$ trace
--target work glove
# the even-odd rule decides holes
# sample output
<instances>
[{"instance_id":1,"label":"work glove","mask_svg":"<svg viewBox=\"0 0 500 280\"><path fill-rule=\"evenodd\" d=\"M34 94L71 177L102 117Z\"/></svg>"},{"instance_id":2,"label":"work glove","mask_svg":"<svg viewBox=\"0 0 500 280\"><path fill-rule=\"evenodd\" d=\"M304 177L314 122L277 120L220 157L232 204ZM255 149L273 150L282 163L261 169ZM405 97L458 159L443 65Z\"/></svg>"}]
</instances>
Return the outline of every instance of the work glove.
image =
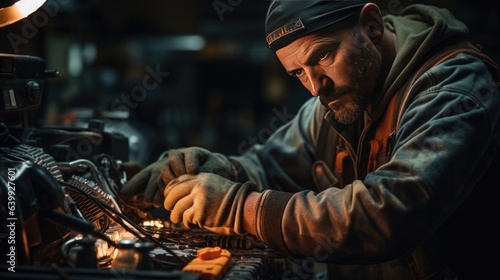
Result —
<instances>
[{"instance_id":1,"label":"work glove","mask_svg":"<svg viewBox=\"0 0 500 280\"><path fill-rule=\"evenodd\" d=\"M197 174L202 172L215 173L231 180L236 180L237 176L236 170L228 159L223 154L213 153L203 148L193 147L188 148L174 149L167 151L163 157L154 163L148 166L138 173L128 181L120 191L121 198L126 201L142 201L142 208L155 207L161 207L164 201L163 192L167 184L173 179L181 175L188 174Z\"/></svg>"},{"instance_id":2,"label":"work glove","mask_svg":"<svg viewBox=\"0 0 500 280\"><path fill-rule=\"evenodd\" d=\"M216 174L202 173L197 175L183 175L171 181L165 189L164 194L165 198L164 203L164 208L170 211L170 221L175 224L181 223L185 228L203 228L219 234L227 235L236 234L244 234L243 222L244 206L245 200L251 191L256 191L256 187L254 183L250 182L244 183L236 183Z\"/></svg>"}]
</instances>

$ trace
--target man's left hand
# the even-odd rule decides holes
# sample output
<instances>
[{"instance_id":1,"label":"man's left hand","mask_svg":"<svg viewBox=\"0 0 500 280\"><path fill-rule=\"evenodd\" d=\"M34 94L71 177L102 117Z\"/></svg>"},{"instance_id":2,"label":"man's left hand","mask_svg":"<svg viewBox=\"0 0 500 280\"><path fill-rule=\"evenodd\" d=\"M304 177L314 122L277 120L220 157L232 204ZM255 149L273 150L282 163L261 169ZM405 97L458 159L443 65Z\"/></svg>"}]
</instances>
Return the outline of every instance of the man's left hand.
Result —
<instances>
[{"instance_id":1,"label":"man's left hand","mask_svg":"<svg viewBox=\"0 0 500 280\"><path fill-rule=\"evenodd\" d=\"M216 233L227 235L234 234L244 234L242 221L243 217L244 203L246 198L250 192L257 188L251 181L243 184L233 182L217 174L205 173L201 173L197 175L183 175L171 181L166 187L164 191L164 208L171 211L170 216L171 223L182 223L186 228L198 227L207 229Z\"/></svg>"}]
</instances>

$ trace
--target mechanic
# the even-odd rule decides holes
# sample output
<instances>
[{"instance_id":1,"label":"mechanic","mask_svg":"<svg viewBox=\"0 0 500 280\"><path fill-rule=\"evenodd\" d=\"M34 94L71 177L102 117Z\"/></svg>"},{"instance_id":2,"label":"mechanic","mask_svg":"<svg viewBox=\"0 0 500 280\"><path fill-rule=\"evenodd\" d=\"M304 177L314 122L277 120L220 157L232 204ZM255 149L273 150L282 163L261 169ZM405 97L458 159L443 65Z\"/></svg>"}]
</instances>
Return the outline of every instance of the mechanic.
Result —
<instances>
[{"instance_id":1,"label":"mechanic","mask_svg":"<svg viewBox=\"0 0 500 280\"><path fill-rule=\"evenodd\" d=\"M171 221L189 228L200 227L222 234L249 234L257 236L267 244L297 256L328 263L328 274L334 279L467 279L498 273L498 231L493 224L498 215L500 127L500 95L498 87L498 66L475 46L467 42L468 28L447 10L420 4L409 5L396 15L384 15L376 4L361 0L339 1L296 1L274 0L270 4L266 18L266 42L290 75L299 79L313 97L304 104L294 119L276 131L265 143L256 145L242 155L224 155L196 147L170 150L163 157L134 176L120 192L127 201L140 197L151 206L169 209ZM484 251L490 251L497 256L491 257Z\"/></svg>"}]
</instances>

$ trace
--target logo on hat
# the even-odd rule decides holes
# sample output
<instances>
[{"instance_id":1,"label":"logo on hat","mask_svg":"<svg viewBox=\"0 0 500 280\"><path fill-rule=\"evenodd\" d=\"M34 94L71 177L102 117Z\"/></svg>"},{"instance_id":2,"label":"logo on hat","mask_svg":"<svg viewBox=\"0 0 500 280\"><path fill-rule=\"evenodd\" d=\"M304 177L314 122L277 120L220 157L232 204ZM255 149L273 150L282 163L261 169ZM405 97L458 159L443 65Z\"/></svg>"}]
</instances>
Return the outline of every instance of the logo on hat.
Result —
<instances>
[{"instance_id":1,"label":"logo on hat","mask_svg":"<svg viewBox=\"0 0 500 280\"><path fill-rule=\"evenodd\" d=\"M272 43L281 38L288 35L301 29L304 29L305 27L301 19L298 19L290 23L279 28L270 33L266 38L267 44L268 42L268 47L270 47Z\"/></svg>"}]
</instances>

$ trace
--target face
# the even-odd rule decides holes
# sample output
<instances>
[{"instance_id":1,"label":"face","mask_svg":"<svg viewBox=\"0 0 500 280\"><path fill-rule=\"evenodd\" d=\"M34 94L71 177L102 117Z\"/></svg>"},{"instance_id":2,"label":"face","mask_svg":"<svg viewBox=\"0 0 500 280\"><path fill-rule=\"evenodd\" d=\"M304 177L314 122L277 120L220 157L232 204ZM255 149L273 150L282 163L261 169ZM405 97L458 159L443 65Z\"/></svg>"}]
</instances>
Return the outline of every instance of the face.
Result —
<instances>
[{"instance_id":1,"label":"face","mask_svg":"<svg viewBox=\"0 0 500 280\"><path fill-rule=\"evenodd\" d=\"M381 56L375 46L363 32L357 26L338 30L328 29L301 37L275 52L289 75L298 78L304 86L310 91L313 96L318 96L323 105L332 110L338 122L349 125L359 118L370 103L378 86L382 61Z\"/></svg>"}]
</instances>

